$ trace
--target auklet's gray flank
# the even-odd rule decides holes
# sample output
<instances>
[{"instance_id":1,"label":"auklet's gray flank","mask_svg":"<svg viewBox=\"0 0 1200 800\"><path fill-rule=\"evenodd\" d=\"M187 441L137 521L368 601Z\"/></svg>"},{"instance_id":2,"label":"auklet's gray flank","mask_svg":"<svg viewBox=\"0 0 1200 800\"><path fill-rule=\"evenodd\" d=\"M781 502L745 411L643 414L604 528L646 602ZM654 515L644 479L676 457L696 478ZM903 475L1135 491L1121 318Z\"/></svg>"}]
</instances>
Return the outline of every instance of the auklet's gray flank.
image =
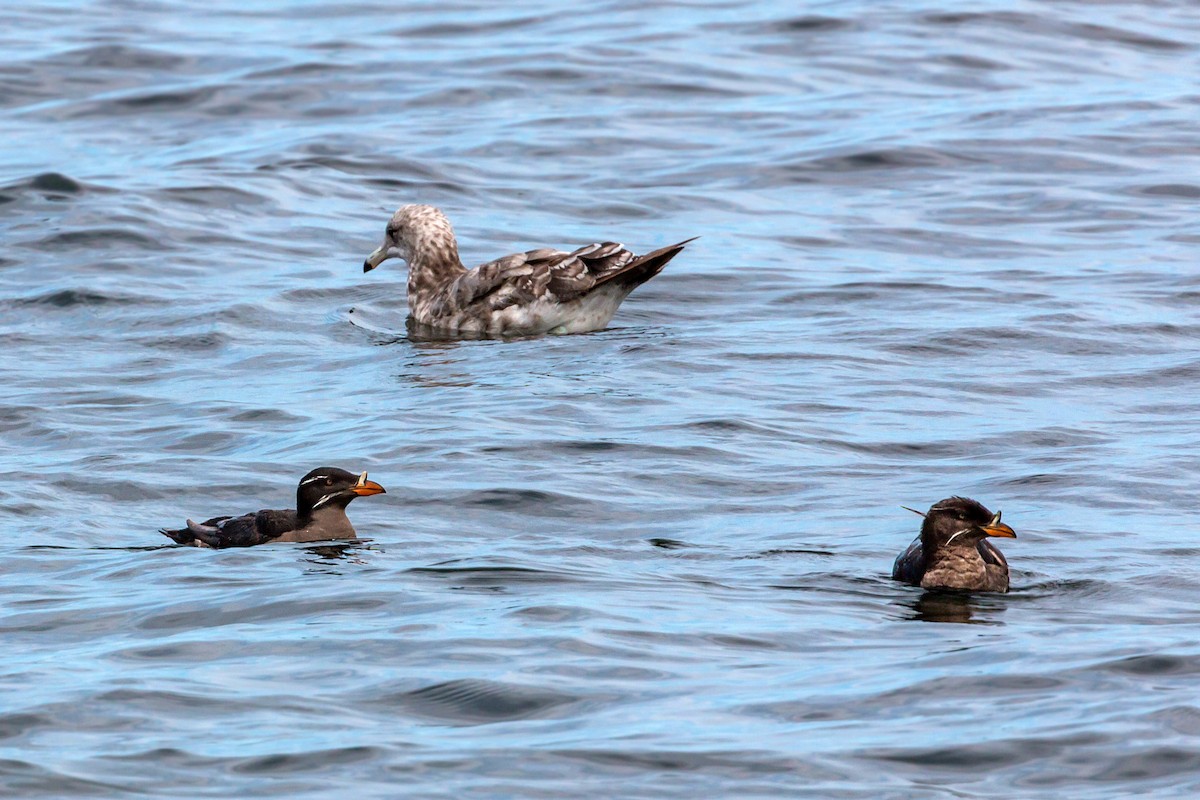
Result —
<instances>
[{"instance_id":1,"label":"auklet's gray flank","mask_svg":"<svg viewBox=\"0 0 1200 800\"><path fill-rule=\"evenodd\" d=\"M408 305L415 322L449 333L496 334L577 333L598 330L606 326L625 297L638 286L655 276L691 239L638 256L618 243L595 243L570 252L544 248L508 255L469 270L460 262L455 235L448 219L438 208L426 205L405 205L395 212L387 226L383 244L366 258L363 269L367 273L388 258L400 258L408 263Z\"/></svg>"},{"instance_id":2,"label":"auklet's gray flank","mask_svg":"<svg viewBox=\"0 0 1200 800\"><path fill-rule=\"evenodd\" d=\"M928 589L950 589L995 592L1007 592L1009 588L1009 570L1006 558L986 537L1016 538L1016 534L1011 527L1001 521L1001 512L993 514L975 500L954 496L935 503L925 515L914 509L907 509L924 517L920 536L895 560L891 578Z\"/></svg>"},{"instance_id":3,"label":"auklet's gray flank","mask_svg":"<svg viewBox=\"0 0 1200 800\"><path fill-rule=\"evenodd\" d=\"M199 525L189 518L185 529L159 529L178 544L213 548L244 547L273 542L305 542L356 538L356 533L346 514L346 506L357 497L386 493L381 485L368 479L365 471L358 475L333 467L320 467L307 473L298 484L295 510L264 510L240 516L223 516L210 519Z\"/></svg>"}]
</instances>

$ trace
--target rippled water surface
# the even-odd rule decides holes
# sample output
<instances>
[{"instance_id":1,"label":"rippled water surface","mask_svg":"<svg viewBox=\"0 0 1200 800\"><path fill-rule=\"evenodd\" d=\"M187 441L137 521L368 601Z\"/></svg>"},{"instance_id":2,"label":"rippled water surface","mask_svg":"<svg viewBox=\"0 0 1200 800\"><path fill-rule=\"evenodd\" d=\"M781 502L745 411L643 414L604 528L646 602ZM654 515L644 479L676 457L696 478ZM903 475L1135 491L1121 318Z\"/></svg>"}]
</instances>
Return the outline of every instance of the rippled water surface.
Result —
<instances>
[{"instance_id":1,"label":"rippled water surface","mask_svg":"<svg viewBox=\"0 0 1200 800\"><path fill-rule=\"evenodd\" d=\"M1200 11L1185 3L633 2L222 2L46 0L0 8L0 499L5 559L0 570L0 781L9 797L495 797L1192 798L1200 794L1200 578L1196 523L1200 398L1200 143ZM361 273L391 211L407 201L444 207L471 265L514 250L616 239L639 251L701 235L596 334L505 341L428 342L406 335L403 265ZM326 462L371 473L389 492L350 507L363 543L212 551L173 547L155 531L187 518L287 505L302 473ZM1020 538L1002 543L1014 570L1009 596L945 597L892 583L887 571L920 522L906 511L957 492L1002 509Z\"/></svg>"}]
</instances>

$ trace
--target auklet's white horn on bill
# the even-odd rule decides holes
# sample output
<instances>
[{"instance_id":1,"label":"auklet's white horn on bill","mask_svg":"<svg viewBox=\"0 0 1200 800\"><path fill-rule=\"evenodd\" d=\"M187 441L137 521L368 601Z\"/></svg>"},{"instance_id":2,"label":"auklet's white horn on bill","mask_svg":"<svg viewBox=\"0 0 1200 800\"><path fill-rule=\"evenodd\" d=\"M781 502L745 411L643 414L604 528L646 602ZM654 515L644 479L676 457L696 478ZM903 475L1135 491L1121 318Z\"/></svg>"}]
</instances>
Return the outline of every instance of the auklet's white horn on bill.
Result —
<instances>
[{"instance_id":1,"label":"auklet's white horn on bill","mask_svg":"<svg viewBox=\"0 0 1200 800\"><path fill-rule=\"evenodd\" d=\"M296 509L278 510L264 510L239 516L219 516L198 524L189 518L184 529L159 529L178 544L214 548L245 547L275 542L307 542L356 538L356 533L346 514L346 506L357 497L386 493L384 487L368 479L365 471L358 475L335 467L320 467L307 473L297 485Z\"/></svg>"},{"instance_id":2,"label":"auklet's white horn on bill","mask_svg":"<svg viewBox=\"0 0 1200 800\"><path fill-rule=\"evenodd\" d=\"M925 518L920 534L896 560L893 566L892 579L929 589L946 589L989 592L1007 592L1009 588L1009 567L1003 554L989 541L989 537L1016 538L1015 530L1001 521L1001 512L993 514L976 500L955 496L936 502L927 513L905 508Z\"/></svg>"},{"instance_id":3,"label":"auklet's white horn on bill","mask_svg":"<svg viewBox=\"0 0 1200 800\"><path fill-rule=\"evenodd\" d=\"M426 205L406 205L396 211L387 226L383 244L368 256L362 269L367 273L389 258L402 258L408 265L408 305L414 322L450 334L516 335L546 333L578 333L604 329L627 294L659 273L693 238L638 256L620 244L610 242L590 244L568 253L547 247L508 255L469 270L460 262L455 235L448 219L438 208Z\"/></svg>"}]
</instances>

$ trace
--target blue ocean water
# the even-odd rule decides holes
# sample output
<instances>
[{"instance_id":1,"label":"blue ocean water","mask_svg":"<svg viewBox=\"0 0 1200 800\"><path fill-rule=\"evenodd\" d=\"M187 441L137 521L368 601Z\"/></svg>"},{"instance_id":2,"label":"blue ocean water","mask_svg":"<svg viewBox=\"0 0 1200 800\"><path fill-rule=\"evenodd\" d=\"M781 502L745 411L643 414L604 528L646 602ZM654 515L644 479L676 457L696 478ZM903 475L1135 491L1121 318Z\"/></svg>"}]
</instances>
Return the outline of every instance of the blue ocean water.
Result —
<instances>
[{"instance_id":1,"label":"blue ocean water","mask_svg":"<svg viewBox=\"0 0 1200 800\"><path fill-rule=\"evenodd\" d=\"M1192 515L1200 470L1197 233L1200 10L1178 3L977 2L957 9L929 3L604 2L591 5L251 0L198 7L169 0L8 3L0 13L0 503L6 558L0 572L0 783L12 797L681 797L1194 797L1200 789L1199 576ZM638 251L701 236L597 334L504 341L426 342L406 334L403 266L360 271L395 206L434 203L452 218L468 265L518 250L618 239ZM362 543L211 552L171 546L156 530L192 518L288 505L300 474L326 463L369 472L389 490L350 507ZM890 582L890 562L918 530L909 512L960 493L1002 510L1020 538L1001 543L1014 571L1006 596L944 597Z\"/></svg>"}]
</instances>

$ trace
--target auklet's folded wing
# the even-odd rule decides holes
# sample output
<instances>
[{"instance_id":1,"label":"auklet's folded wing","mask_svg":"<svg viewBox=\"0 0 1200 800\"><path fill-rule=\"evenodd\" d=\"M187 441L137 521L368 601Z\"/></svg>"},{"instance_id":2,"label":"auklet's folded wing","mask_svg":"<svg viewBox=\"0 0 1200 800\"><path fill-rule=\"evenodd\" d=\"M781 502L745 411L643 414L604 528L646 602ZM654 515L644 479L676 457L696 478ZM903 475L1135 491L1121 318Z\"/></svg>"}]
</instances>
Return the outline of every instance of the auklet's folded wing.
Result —
<instances>
[{"instance_id":1,"label":"auklet's folded wing","mask_svg":"<svg viewBox=\"0 0 1200 800\"><path fill-rule=\"evenodd\" d=\"M920 585L925 569L925 560L920 537L917 537L896 559L893 566L892 579L905 582L914 585Z\"/></svg>"},{"instance_id":2,"label":"auklet's folded wing","mask_svg":"<svg viewBox=\"0 0 1200 800\"><path fill-rule=\"evenodd\" d=\"M1007 561L1005 557L1001 551L989 541L983 539L979 544L978 549L983 559L986 563L1002 567L1007 571L1009 569Z\"/></svg>"}]
</instances>

